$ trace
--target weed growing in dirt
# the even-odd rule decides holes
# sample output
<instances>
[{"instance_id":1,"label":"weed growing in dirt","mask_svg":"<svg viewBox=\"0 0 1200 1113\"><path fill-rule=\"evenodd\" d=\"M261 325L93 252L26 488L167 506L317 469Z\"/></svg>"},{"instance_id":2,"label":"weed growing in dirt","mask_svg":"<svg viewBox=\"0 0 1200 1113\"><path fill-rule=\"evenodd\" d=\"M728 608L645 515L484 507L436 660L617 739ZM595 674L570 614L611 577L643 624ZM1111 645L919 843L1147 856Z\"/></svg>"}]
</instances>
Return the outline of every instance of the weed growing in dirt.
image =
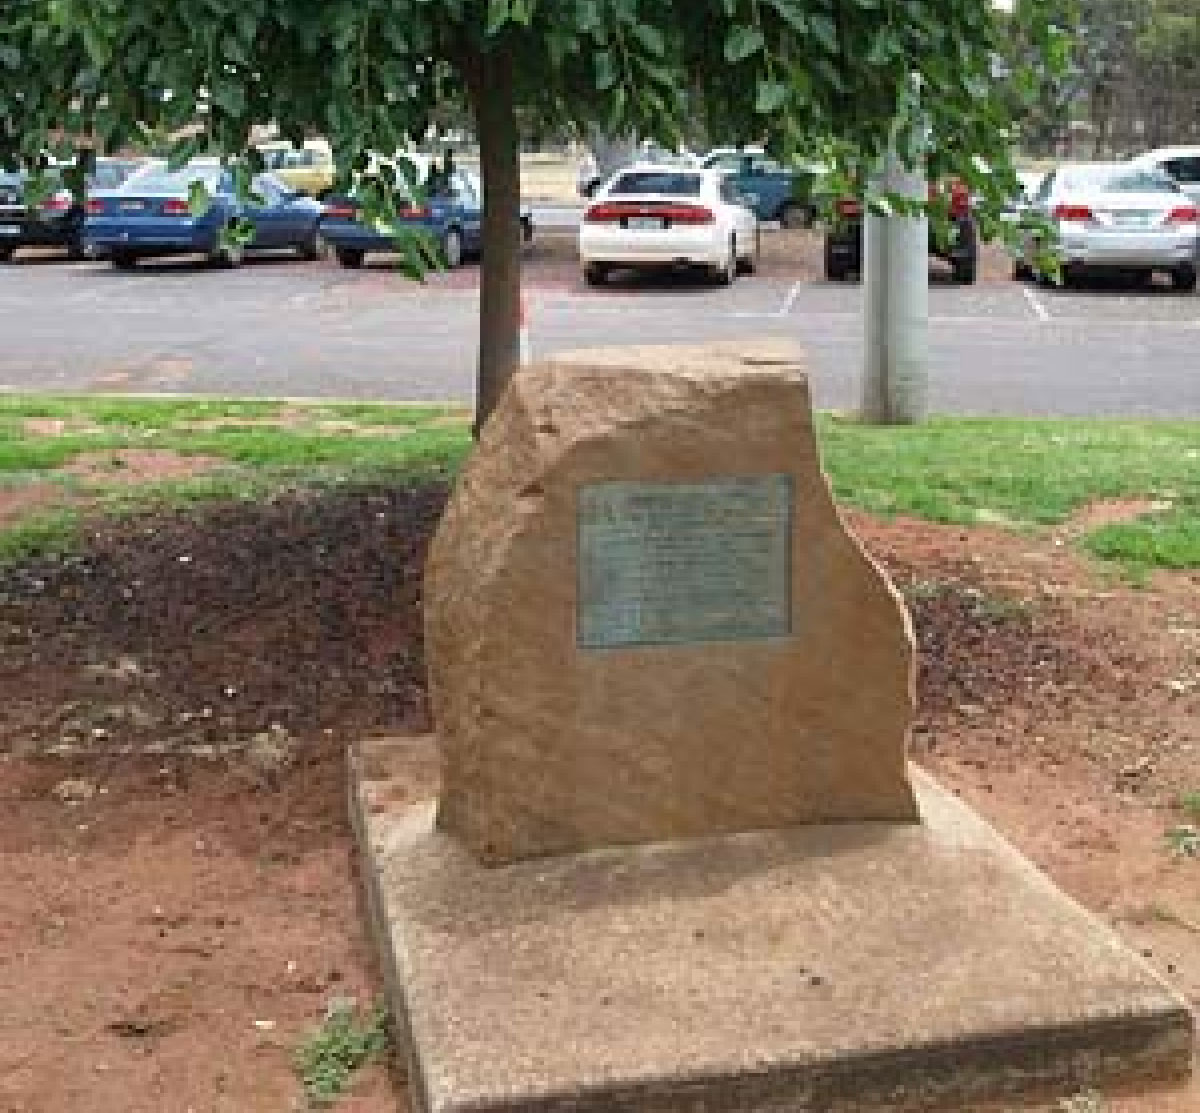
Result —
<instances>
[{"instance_id":1,"label":"weed growing in dirt","mask_svg":"<svg viewBox=\"0 0 1200 1113\"><path fill-rule=\"evenodd\" d=\"M1101 1095L1095 1091L1087 1090L1060 1100L1058 1107L1060 1113L1105 1113L1108 1107Z\"/></svg>"},{"instance_id":2,"label":"weed growing in dirt","mask_svg":"<svg viewBox=\"0 0 1200 1113\"><path fill-rule=\"evenodd\" d=\"M1200 828L1190 824L1182 824L1169 829L1165 835L1166 843L1171 852L1179 856L1192 857L1200 856Z\"/></svg>"},{"instance_id":3,"label":"weed growing in dirt","mask_svg":"<svg viewBox=\"0 0 1200 1113\"><path fill-rule=\"evenodd\" d=\"M1200 820L1200 792L1190 792L1182 795L1179 800L1179 806L1191 818L1195 820Z\"/></svg>"},{"instance_id":4,"label":"weed growing in dirt","mask_svg":"<svg viewBox=\"0 0 1200 1113\"><path fill-rule=\"evenodd\" d=\"M331 1002L322 1025L296 1051L295 1064L309 1102L316 1107L332 1104L344 1091L353 1073L385 1050L388 1044L387 1011L382 1007L374 1008L364 1021L359 1021L355 1002L348 999L339 999Z\"/></svg>"}]
</instances>

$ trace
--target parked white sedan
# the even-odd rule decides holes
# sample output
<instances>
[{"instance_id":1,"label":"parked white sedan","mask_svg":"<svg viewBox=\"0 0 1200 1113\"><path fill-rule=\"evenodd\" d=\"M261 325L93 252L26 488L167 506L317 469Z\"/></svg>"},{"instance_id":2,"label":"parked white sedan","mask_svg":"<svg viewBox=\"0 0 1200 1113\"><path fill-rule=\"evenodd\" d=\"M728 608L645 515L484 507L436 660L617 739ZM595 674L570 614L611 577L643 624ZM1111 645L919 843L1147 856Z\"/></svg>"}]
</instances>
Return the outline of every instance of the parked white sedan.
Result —
<instances>
[{"instance_id":1,"label":"parked white sedan","mask_svg":"<svg viewBox=\"0 0 1200 1113\"><path fill-rule=\"evenodd\" d=\"M641 269L701 266L721 285L731 284L739 272L752 272L758 263L759 235L757 216L738 193L735 183L723 171L637 164L616 174L598 193L582 219L579 236L579 253L586 281L592 285L604 284L612 271L620 268Z\"/></svg>"}]
</instances>

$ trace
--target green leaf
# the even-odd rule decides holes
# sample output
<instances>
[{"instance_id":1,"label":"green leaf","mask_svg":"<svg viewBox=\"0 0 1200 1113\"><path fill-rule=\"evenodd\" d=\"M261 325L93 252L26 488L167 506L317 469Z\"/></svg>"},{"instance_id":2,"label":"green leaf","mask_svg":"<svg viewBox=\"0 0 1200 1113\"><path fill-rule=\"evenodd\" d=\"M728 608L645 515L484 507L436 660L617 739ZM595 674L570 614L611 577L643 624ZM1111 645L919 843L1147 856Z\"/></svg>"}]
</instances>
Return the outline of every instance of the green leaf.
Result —
<instances>
[{"instance_id":1,"label":"green leaf","mask_svg":"<svg viewBox=\"0 0 1200 1113\"><path fill-rule=\"evenodd\" d=\"M194 218L202 217L208 210L211 204L211 196L203 181L196 180L189 183L187 200L189 211Z\"/></svg>"},{"instance_id":2,"label":"green leaf","mask_svg":"<svg viewBox=\"0 0 1200 1113\"><path fill-rule=\"evenodd\" d=\"M733 63L740 62L764 48L765 38L760 28L744 25L733 27L725 41L724 54L726 61Z\"/></svg>"},{"instance_id":3,"label":"green leaf","mask_svg":"<svg viewBox=\"0 0 1200 1113\"><path fill-rule=\"evenodd\" d=\"M490 36L501 30L512 17L512 0L488 0L486 34Z\"/></svg>"},{"instance_id":4,"label":"green leaf","mask_svg":"<svg viewBox=\"0 0 1200 1113\"><path fill-rule=\"evenodd\" d=\"M826 52L832 54L838 52L838 38L836 25L828 15L815 13L810 16L809 22L812 32Z\"/></svg>"},{"instance_id":5,"label":"green leaf","mask_svg":"<svg viewBox=\"0 0 1200 1113\"><path fill-rule=\"evenodd\" d=\"M665 52L665 39L662 33L655 27L647 23L638 22L631 25L631 31L641 44L648 52L657 56L662 56Z\"/></svg>"},{"instance_id":6,"label":"green leaf","mask_svg":"<svg viewBox=\"0 0 1200 1113\"><path fill-rule=\"evenodd\" d=\"M602 50L595 53L594 58L596 90L603 91L613 88L617 82L617 74L615 60L612 52L608 50Z\"/></svg>"},{"instance_id":7,"label":"green leaf","mask_svg":"<svg viewBox=\"0 0 1200 1113\"><path fill-rule=\"evenodd\" d=\"M755 110L759 115L766 115L778 111L786 101L788 97L788 87L781 81L770 79L760 79L757 86L757 94Z\"/></svg>"}]
</instances>

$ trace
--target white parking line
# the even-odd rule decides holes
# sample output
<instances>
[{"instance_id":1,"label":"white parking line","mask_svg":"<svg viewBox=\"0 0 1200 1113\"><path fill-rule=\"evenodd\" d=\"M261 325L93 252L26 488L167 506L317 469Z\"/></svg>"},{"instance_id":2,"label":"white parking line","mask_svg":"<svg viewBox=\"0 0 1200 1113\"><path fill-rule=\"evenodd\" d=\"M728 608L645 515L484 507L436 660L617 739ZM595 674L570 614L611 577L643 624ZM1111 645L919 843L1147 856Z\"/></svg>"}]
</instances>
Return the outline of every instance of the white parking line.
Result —
<instances>
[{"instance_id":1,"label":"white parking line","mask_svg":"<svg viewBox=\"0 0 1200 1113\"><path fill-rule=\"evenodd\" d=\"M1021 291L1027 301L1040 321L1046 322L1051 319L1051 314L1029 286L1021 285Z\"/></svg>"},{"instance_id":2,"label":"white parking line","mask_svg":"<svg viewBox=\"0 0 1200 1113\"><path fill-rule=\"evenodd\" d=\"M804 283L800 281L796 281L790 289L777 315L782 318L788 316L793 306L803 287Z\"/></svg>"}]
</instances>

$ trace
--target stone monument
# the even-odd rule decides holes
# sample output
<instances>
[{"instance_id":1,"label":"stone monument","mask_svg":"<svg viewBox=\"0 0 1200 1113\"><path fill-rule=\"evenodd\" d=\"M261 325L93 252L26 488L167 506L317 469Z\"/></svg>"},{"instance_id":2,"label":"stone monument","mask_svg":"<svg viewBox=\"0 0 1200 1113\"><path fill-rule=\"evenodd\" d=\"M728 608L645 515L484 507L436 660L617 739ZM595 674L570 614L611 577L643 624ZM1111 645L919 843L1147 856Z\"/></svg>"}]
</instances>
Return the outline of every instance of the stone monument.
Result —
<instances>
[{"instance_id":1,"label":"stone monument","mask_svg":"<svg viewBox=\"0 0 1200 1113\"><path fill-rule=\"evenodd\" d=\"M436 736L367 744L352 752L352 812L364 854L369 898L418 1113L858 1113L934 1108L956 1110L1035 1089L1182 1075L1190 1064L1192 1027L1187 1005L1109 931L1063 895L975 815L904 760L913 702L913 638L902 600L840 520L819 465L805 377L785 348L713 347L582 352L516 376L458 482L428 559L425 598L428 663Z\"/></svg>"},{"instance_id":2,"label":"stone monument","mask_svg":"<svg viewBox=\"0 0 1200 1113\"><path fill-rule=\"evenodd\" d=\"M626 349L627 366L563 362L515 379L460 480L430 552L425 583L428 664L434 715L445 762L439 824L491 863L555 853L836 820L916 820L903 752L913 708L913 638L904 607L886 578L843 526L820 468L805 378L786 374L787 358L763 353L749 365L700 348L670 354L669 371Z\"/></svg>"}]
</instances>

